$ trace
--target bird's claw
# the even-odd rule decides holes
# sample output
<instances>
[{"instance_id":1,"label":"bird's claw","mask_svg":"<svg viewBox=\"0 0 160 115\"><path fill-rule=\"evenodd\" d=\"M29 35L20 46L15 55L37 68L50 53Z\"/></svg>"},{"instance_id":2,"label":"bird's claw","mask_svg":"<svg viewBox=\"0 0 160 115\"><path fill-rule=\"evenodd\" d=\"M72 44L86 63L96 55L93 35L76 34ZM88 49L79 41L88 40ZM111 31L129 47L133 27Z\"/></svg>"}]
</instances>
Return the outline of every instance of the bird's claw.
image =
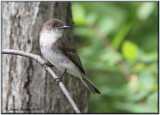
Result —
<instances>
[{"instance_id":1,"label":"bird's claw","mask_svg":"<svg viewBox=\"0 0 160 115\"><path fill-rule=\"evenodd\" d=\"M59 83L60 82L62 82L62 79L66 71L66 69L65 69L61 76L57 78L55 78L57 86Z\"/></svg>"},{"instance_id":2,"label":"bird's claw","mask_svg":"<svg viewBox=\"0 0 160 115\"><path fill-rule=\"evenodd\" d=\"M55 66L47 62L45 62L41 65L44 67L50 66L48 67Z\"/></svg>"},{"instance_id":3,"label":"bird's claw","mask_svg":"<svg viewBox=\"0 0 160 115\"><path fill-rule=\"evenodd\" d=\"M55 78L57 86L59 83L60 82L62 82L62 78Z\"/></svg>"}]
</instances>

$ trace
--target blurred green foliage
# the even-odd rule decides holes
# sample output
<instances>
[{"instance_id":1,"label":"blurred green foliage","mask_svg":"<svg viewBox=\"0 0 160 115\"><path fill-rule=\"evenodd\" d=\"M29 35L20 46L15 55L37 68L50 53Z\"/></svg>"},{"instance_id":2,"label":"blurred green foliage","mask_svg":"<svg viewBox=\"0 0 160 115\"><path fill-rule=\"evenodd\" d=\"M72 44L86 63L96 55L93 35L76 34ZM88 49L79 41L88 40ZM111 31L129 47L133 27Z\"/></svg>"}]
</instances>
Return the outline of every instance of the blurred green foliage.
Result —
<instances>
[{"instance_id":1,"label":"blurred green foliage","mask_svg":"<svg viewBox=\"0 0 160 115\"><path fill-rule=\"evenodd\" d=\"M74 32L77 49L82 61L84 67L86 71L88 76L95 85L101 90L102 94L100 95L90 95L89 110L90 113L157 113L158 111L158 2L72 2L72 8L73 20L75 24ZM118 61L122 60L131 73L130 80L126 80L124 73L118 65ZM105 40L109 40L111 47L106 44L103 40L100 35L95 32L95 28L91 25L97 26L98 31L102 32L105 36ZM110 50L110 48L115 50L116 51Z\"/></svg>"}]
</instances>

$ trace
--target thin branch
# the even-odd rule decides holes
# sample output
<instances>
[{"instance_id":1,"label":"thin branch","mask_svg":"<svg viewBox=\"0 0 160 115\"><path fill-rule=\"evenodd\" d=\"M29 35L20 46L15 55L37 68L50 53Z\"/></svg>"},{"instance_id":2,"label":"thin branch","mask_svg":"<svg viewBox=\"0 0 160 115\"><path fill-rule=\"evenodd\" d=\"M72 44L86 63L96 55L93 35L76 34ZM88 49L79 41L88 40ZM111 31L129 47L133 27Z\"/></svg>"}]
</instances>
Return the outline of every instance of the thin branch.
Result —
<instances>
[{"instance_id":1,"label":"thin branch","mask_svg":"<svg viewBox=\"0 0 160 115\"><path fill-rule=\"evenodd\" d=\"M4 54L10 54L19 55L25 57L30 58L34 60L43 66L50 74L54 79L55 80L58 78L51 68L48 66L43 64L46 62L38 55L32 54L33 53L28 53L23 51L8 49L3 49L2 52ZM65 87L63 83L60 81L58 84L61 89L65 95L72 106L74 110L76 113L80 113L80 111L70 95L68 91Z\"/></svg>"},{"instance_id":2,"label":"thin branch","mask_svg":"<svg viewBox=\"0 0 160 115\"><path fill-rule=\"evenodd\" d=\"M100 31L98 27L95 25L93 24L88 26L93 29L94 32L95 30L96 35L102 40L106 47L110 49L112 52L117 53L117 52L112 45L109 39L104 33ZM131 71L130 73L129 69L124 62L124 60L122 59L117 62L117 63L121 70L127 80L130 80L131 75Z\"/></svg>"}]
</instances>

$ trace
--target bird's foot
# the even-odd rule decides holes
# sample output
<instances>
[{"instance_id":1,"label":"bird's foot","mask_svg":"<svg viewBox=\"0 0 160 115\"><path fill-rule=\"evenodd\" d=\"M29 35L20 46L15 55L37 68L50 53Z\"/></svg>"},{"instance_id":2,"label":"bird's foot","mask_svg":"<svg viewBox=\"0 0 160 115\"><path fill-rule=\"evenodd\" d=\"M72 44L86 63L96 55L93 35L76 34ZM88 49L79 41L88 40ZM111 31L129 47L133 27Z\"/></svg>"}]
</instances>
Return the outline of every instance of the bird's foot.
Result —
<instances>
[{"instance_id":1,"label":"bird's foot","mask_svg":"<svg viewBox=\"0 0 160 115\"><path fill-rule=\"evenodd\" d=\"M66 71L66 69L65 69L61 76L59 78L55 78L57 86L59 83L60 82L62 82L62 79Z\"/></svg>"},{"instance_id":2,"label":"bird's foot","mask_svg":"<svg viewBox=\"0 0 160 115\"><path fill-rule=\"evenodd\" d=\"M47 66L51 67L55 66L53 65L52 64L48 62L45 62L41 65L44 67L48 67Z\"/></svg>"},{"instance_id":3,"label":"bird's foot","mask_svg":"<svg viewBox=\"0 0 160 115\"><path fill-rule=\"evenodd\" d=\"M62 78L60 77L61 78L56 78L55 77L56 83L58 86L61 81L62 83Z\"/></svg>"}]
</instances>

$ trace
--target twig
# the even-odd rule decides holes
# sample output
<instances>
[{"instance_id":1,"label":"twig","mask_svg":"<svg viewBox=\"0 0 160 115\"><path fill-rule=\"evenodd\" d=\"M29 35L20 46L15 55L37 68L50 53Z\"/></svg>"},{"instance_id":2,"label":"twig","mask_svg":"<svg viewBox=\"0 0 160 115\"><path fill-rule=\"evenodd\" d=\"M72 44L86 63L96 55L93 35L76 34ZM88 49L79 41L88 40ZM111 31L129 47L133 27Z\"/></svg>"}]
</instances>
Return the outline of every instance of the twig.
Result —
<instances>
[{"instance_id":1,"label":"twig","mask_svg":"<svg viewBox=\"0 0 160 115\"><path fill-rule=\"evenodd\" d=\"M25 57L30 58L34 60L43 66L51 75L55 80L58 78L56 75L50 67L46 65L44 66L45 61L39 56L31 53L28 53L23 51L8 49L3 49L2 52L4 54L10 54L19 55ZM80 111L70 95L68 91L65 87L64 84L60 81L58 84L61 89L65 95L72 106L74 110L76 113L80 113Z\"/></svg>"},{"instance_id":2,"label":"twig","mask_svg":"<svg viewBox=\"0 0 160 115\"><path fill-rule=\"evenodd\" d=\"M102 32L99 30L97 26L92 24L93 25L89 25L89 28L90 26L93 30L94 32L95 30L96 35L102 40L106 47L110 49L112 52L117 53L117 52L114 48L110 42L109 38ZM122 59L117 62L117 63L124 75L127 80L130 80L131 75L131 71L130 73L129 69L125 64L123 60L124 59Z\"/></svg>"}]
</instances>

